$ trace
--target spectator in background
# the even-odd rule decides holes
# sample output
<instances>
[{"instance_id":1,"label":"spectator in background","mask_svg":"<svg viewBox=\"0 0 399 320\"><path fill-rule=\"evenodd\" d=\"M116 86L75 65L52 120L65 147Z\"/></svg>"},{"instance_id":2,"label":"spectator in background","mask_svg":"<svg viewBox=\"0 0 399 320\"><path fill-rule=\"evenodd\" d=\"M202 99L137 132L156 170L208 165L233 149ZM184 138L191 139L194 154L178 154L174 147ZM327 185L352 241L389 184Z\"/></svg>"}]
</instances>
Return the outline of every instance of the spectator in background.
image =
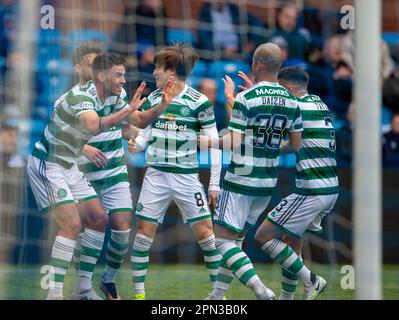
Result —
<instances>
[{"instance_id":1,"label":"spectator in background","mask_svg":"<svg viewBox=\"0 0 399 320\"><path fill-rule=\"evenodd\" d=\"M0 111L6 100L6 90L3 88L6 82L7 66L7 58L10 53L12 49L13 42L16 36L17 32L17 28L18 2L15 0L0 0Z\"/></svg>"},{"instance_id":2,"label":"spectator in background","mask_svg":"<svg viewBox=\"0 0 399 320\"><path fill-rule=\"evenodd\" d=\"M383 93L382 91L383 99L383 104L393 112L399 112L399 57L398 55L396 63L397 62L396 68L384 82L383 85Z\"/></svg>"},{"instance_id":3,"label":"spectator in background","mask_svg":"<svg viewBox=\"0 0 399 320\"><path fill-rule=\"evenodd\" d=\"M165 19L166 15L163 5L161 0L140 0L135 12L137 17L136 26L137 42L142 43L148 43L157 46L161 46L167 44L167 28Z\"/></svg>"},{"instance_id":4,"label":"spectator in background","mask_svg":"<svg viewBox=\"0 0 399 320\"><path fill-rule=\"evenodd\" d=\"M273 32L272 37L281 36L287 41L289 50L288 59L297 59L306 60L311 48L311 38L309 33L307 29L297 27L298 10L295 4L289 3L284 5L278 10L277 15L277 29Z\"/></svg>"},{"instance_id":5,"label":"spectator in background","mask_svg":"<svg viewBox=\"0 0 399 320\"><path fill-rule=\"evenodd\" d=\"M0 160L1 164L0 169L3 173L17 168L25 168L25 161L22 155L18 154L18 147L17 143L18 133L18 126L10 121L4 121L0 125Z\"/></svg>"},{"instance_id":6,"label":"spectator in background","mask_svg":"<svg viewBox=\"0 0 399 320\"><path fill-rule=\"evenodd\" d=\"M12 44L16 36L17 32L17 24L18 18L17 20L18 10L18 1L14 0L0 0L0 39L1 43L0 50L0 58L6 59L7 55L11 50Z\"/></svg>"},{"instance_id":7,"label":"spectator in background","mask_svg":"<svg viewBox=\"0 0 399 320\"><path fill-rule=\"evenodd\" d=\"M354 32L351 30L345 30L347 31L342 37L341 35L342 53L343 57L348 64L356 74L356 72L354 65L355 61L354 60L355 51L354 36ZM390 76L394 69L393 64L392 57L391 59L389 48L386 42L381 38L380 42L381 56L381 77L382 81Z\"/></svg>"},{"instance_id":8,"label":"spectator in background","mask_svg":"<svg viewBox=\"0 0 399 320\"><path fill-rule=\"evenodd\" d=\"M205 95L210 101L214 107L214 111L218 130L219 131L227 127L228 119L228 113L226 109L226 106L218 102L216 98L217 90L217 84L215 80L210 78L203 78L198 85L198 91Z\"/></svg>"},{"instance_id":9,"label":"spectator in background","mask_svg":"<svg viewBox=\"0 0 399 320\"><path fill-rule=\"evenodd\" d=\"M399 111L392 114L391 130L383 135L383 144L382 148L383 152L383 163L384 167L399 167Z\"/></svg>"},{"instance_id":10,"label":"spectator in background","mask_svg":"<svg viewBox=\"0 0 399 320\"><path fill-rule=\"evenodd\" d=\"M139 82L144 81L146 82L146 87L143 93L143 96L146 96L153 91L157 90L153 74L154 68L155 47L153 45L145 44L138 44L137 58L138 62L137 68L139 73L138 76L138 81L137 85L139 85Z\"/></svg>"},{"instance_id":11,"label":"spectator in background","mask_svg":"<svg viewBox=\"0 0 399 320\"><path fill-rule=\"evenodd\" d=\"M301 67L303 69L307 69L307 65L306 65L305 61L299 58L289 58L289 47L287 42L284 37L280 36L274 36L270 41L270 42L275 44L279 47L281 51L282 61L282 68L297 65Z\"/></svg>"},{"instance_id":12,"label":"spectator in background","mask_svg":"<svg viewBox=\"0 0 399 320\"><path fill-rule=\"evenodd\" d=\"M336 131L336 149L337 163L338 167L342 167L346 168L351 167L352 161L353 139L353 133L356 116L356 108L354 103L351 103L348 109L347 117L342 127Z\"/></svg>"},{"instance_id":13,"label":"spectator in background","mask_svg":"<svg viewBox=\"0 0 399 320\"><path fill-rule=\"evenodd\" d=\"M340 38L336 36L330 37L332 38L327 39L323 48L322 55L317 56L309 63L308 70L310 79L309 84L309 92L319 95L325 103L331 107L331 111L335 114L336 118L341 120L345 119L349 105L352 100L352 70L342 56L342 50Z\"/></svg>"},{"instance_id":14,"label":"spectator in background","mask_svg":"<svg viewBox=\"0 0 399 320\"><path fill-rule=\"evenodd\" d=\"M114 33L113 40L111 45L112 51L123 55L126 57L133 56L135 57L136 49L133 44L138 43L156 46L161 46L166 44L167 40L167 27L165 24L165 13L161 0L140 0L137 6L137 1L127 0L124 15L124 21Z\"/></svg>"},{"instance_id":15,"label":"spectator in background","mask_svg":"<svg viewBox=\"0 0 399 320\"><path fill-rule=\"evenodd\" d=\"M144 75L143 80L147 79L151 81L147 83L150 87L145 88L148 94L148 89L153 89L153 82L152 71L149 77L147 78L147 74L150 69L154 70L151 62L151 67L148 62L154 47L159 46L164 46L167 42L167 28L165 19L166 15L161 0L141 0L137 1L131 0L127 0L126 3L123 22L113 35L109 51L123 56L126 61L126 89L128 97L132 97L132 93L134 92L137 79L137 72ZM147 94L144 91L143 95Z\"/></svg>"},{"instance_id":16,"label":"spectator in background","mask_svg":"<svg viewBox=\"0 0 399 320\"><path fill-rule=\"evenodd\" d=\"M209 54L203 53L203 58L211 59L220 56L225 59L240 59L240 53L245 53L250 55L259 44L265 41L264 37L256 33L255 28L265 28L265 25L255 16L245 11L246 17L242 20L243 15L238 6L227 1L223 0L217 0L210 2L205 2L201 7L198 19L199 20L197 44L198 49L207 50ZM240 34L239 27L245 24L249 24L249 33L245 35ZM201 25L201 23L208 23L208 26Z\"/></svg>"}]
</instances>

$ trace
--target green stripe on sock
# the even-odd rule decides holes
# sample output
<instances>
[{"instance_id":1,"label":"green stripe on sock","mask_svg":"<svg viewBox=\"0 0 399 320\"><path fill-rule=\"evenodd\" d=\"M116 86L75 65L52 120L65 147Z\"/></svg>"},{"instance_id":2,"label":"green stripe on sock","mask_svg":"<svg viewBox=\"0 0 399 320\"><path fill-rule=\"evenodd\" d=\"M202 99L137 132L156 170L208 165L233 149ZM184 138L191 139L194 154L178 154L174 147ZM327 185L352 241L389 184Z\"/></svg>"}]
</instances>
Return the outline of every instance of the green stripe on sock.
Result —
<instances>
[{"instance_id":1,"label":"green stripe on sock","mask_svg":"<svg viewBox=\"0 0 399 320\"><path fill-rule=\"evenodd\" d=\"M108 266L113 269L119 269L121 265L121 263L111 261L107 260L107 266Z\"/></svg>"},{"instance_id":2,"label":"green stripe on sock","mask_svg":"<svg viewBox=\"0 0 399 320\"><path fill-rule=\"evenodd\" d=\"M146 263L134 263L133 261L132 266L132 270L143 270L148 268L149 264L148 262Z\"/></svg>"},{"instance_id":3,"label":"green stripe on sock","mask_svg":"<svg viewBox=\"0 0 399 320\"><path fill-rule=\"evenodd\" d=\"M230 270L235 273L243 266L247 264L251 263L248 257L247 258L246 256L241 258L236 261L231 265Z\"/></svg>"},{"instance_id":4,"label":"green stripe on sock","mask_svg":"<svg viewBox=\"0 0 399 320\"><path fill-rule=\"evenodd\" d=\"M233 248L229 250L223 255L223 259L226 261L232 257L233 256L243 251L237 247L233 247Z\"/></svg>"},{"instance_id":5,"label":"green stripe on sock","mask_svg":"<svg viewBox=\"0 0 399 320\"><path fill-rule=\"evenodd\" d=\"M234 277L229 276L219 273L217 277L217 279L220 283L221 282L229 284L232 282L233 278Z\"/></svg>"},{"instance_id":6,"label":"green stripe on sock","mask_svg":"<svg viewBox=\"0 0 399 320\"><path fill-rule=\"evenodd\" d=\"M304 265L301 259L298 257L292 265L288 267L289 271L290 271L295 274L299 272L299 271Z\"/></svg>"},{"instance_id":7,"label":"green stripe on sock","mask_svg":"<svg viewBox=\"0 0 399 320\"><path fill-rule=\"evenodd\" d=\"M297 286L298 285L293 285L282 282L282 289L287 292L294 293L295 293Z\"/></svg>"},{"instance_id":8,"label":"green stripe on sock","mask_svg":"<svg viewBox=\"0 0 399 320\"><path fill-rule=\"evenodd\" d=\"M139 251L133 250L131 254L131 256L138 257L148 257L149 255L149 251Z\"/></svg>"},{"instance_id":9,"label":"green stripe on sock","mask_svg":"<svg viewBox=\"0 0 399 320\"><path fill-rule=\"evenodd\" d=\"M54 274L54 282L61 283L65 282L64 281L65 275L58 274Z\"/></svg>"},{"instance_id":10,"label":"green stripe on sock","mask_svg":"<svg viewBox=\"0 0 399 320\"><path fill-rule=\"evenodd\" d=\"M282 275L287 278L293 280L298 280L298 277L296 275L289 271L284 268L282 268Z\"/></svg>"},{"instance_id":11,"label":"green stripe on sock","mask_svg":"<svg viewBox=\"0 0 399 320\"><path fill-rule=\"evenodd\" d=\"M110 250L107 250L107 256L111 257L117 260L122 262L124 257L124 254L122 255L114 252Z\"/></svg>"},{"instance_id":12,"label":"green stripe on sock","mask_svg":"<svg viewBox=\"0 0 399 320\"><path fill-rule=\"evenodd\" d=\"M145 276L133 276L133 279L134 283L140 283L145 282Z\"/></svg>"},{"instance_id":13,"label":"green stripe on sock","mask_svg":"<svg viewBox=\"0 0 399 320\"><path fill-rule=\"evenodd\" d=\"M109 242L109 246L110 245L115 249L119 251L122 251L128 249L129 244L127 243L123 243L123 244L115 242L112 238L111 238Z\"/></svg>"},{"instance_id":14,"label":"green stripe on sock","mask_svg":"<svg viewBox=\"0 0 399 320\"><path fill-rule=\"evenodd\" d=\"M95 264L88 263L80 261L79 266L79 270L80 270L88 272L93 272L94 268L95 268Z\"/></svg>"},{"instance_id":15,"label":"green stripe on sock","mask_svg":"<svg viewBox=\"0 0 399 320\"><path fill-rule=\"evenodd\" d=\"M210 278L211 282L216 282L218 280L218 276L216 275L210 275Z\"/></svg>"},{"instance_id":16,"label":"green stripe on sock","mask_svg":"<svg viewBox=\"0 0 399 320\"><path fill-rule=\"evenodd\" d=\"M280 264L284 264L283 263L293 252L292 248L290 248L287 244L286 247L273 259Z\"/></svg>"},{"instance_id":17,"label":"green stripe on sock","mask_svg":"<svg viewBox=\"0 0 399 320\"><path fill-rule=\"evenodd\" d=\"M93 248L85 247L87 246L82 246L82 249L81 254L84 255L92 257L99 258L101 253L101 250Z\"/></svg>"},{"instance_id":18,"label":"green stripe on sock","mask_svg":"<svg viewBox=\"0 0 399 320\"><path fill-rule=\"evenodd\" d=\"M51 260L51 266L67 270L69 267L69 261L67 261L57 258L52 257Z\"/></svg>"},{"instance_id":19,"label":"green stripe on sock","mask_svg":"<svg viewBox=\"0 0 399 320\"><path fill-rule=\"evenodd\" d=\"M257 275L254 269L253 270L252 268L248 270L239 278L240 282L242 282L245 286L247 282L253 277Z\"/></svg>"},{"instance_id":20,"label":"green stripe on sock","mask_svg":"<svg viewBox=\"0 0 399 320\"><path fill-rule=\"evenodd\" d=\"M218 250L216 248L215 250L203 251L204 256L213 256L218 255L220 254Z\"/></svg>"},{"instance_id":21,"label":"green stripe on sock","mask_svg":"<svg viewBox=\"0 0 399 320\"><path fill-rule=\"evenodd\" d=\"M209 269L218 269L220 264L220 262L218 261L214 261L216 262L205 262L206 267Z\"/></svg>"}]
</instances>

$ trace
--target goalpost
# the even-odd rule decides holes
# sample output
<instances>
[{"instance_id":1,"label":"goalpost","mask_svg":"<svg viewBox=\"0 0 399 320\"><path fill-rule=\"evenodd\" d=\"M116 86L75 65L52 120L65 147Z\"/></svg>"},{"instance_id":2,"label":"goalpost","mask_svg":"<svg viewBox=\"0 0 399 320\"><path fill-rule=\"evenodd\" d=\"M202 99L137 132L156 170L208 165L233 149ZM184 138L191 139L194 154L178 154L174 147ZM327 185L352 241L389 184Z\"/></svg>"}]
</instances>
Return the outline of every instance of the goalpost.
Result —
<instances>
[{"instance_id":1,"label":"goalpost","mask_svg":"<svg viewBox=\"0 0 399 320\"><path fill-rule=\"evenodd\" d=\"M355 132L354 169L354 200L353 204L354 212L354 259L356 279L356 299L381 299L381 269L382 261L381 246L382 242L381 225L382 216L381 211L381 131L381 94L380 71L381 7L381 0L356 0L355 5L356 24L355 29L355 60L356 65L355 98L357 109Z\"/></svg>"}]
</instances>

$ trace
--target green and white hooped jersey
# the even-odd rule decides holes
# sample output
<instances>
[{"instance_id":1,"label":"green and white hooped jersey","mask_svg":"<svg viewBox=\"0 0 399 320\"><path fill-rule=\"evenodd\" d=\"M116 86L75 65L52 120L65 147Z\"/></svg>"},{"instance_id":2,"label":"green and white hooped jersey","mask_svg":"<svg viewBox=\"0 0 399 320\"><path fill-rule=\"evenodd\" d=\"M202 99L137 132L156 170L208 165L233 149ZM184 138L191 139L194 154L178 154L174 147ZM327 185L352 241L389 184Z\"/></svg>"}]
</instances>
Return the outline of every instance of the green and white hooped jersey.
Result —
<instances>
[{"instance_id":1,"label":"green and white hooped jersey","mask_svg":"<svg viewBox=\"0 0 399 320\"><path fill-rule=\"evenodd\" d=\"M328 108L318 96L307 94L297 100L300 108L303 122L302 147L297 157L297 164L296 189L295 193L303 195L328 195L338 193L339 189L336 165L336 157L335 152L336 148L335 133L333 123L332 116Z\"/></svg>"},{"instance_id":2,"label":"green and white hooped jersey","mask_svg":"<svg viewBox=\"0 0 399 320\"><path fill-rule=\"evenodd\" d=\"M277 183L279 159L283 137L290 132L302 131L302 122L300 112L296 98L289 93L285 88L276 83L263 81L250 88L238 94L235 100L229 125L229 130L245 135L245 140L241 147L241 153L233 151L231 163L224 178L223 189L237 193L254 196L270 196Z\"/></svg>"},{"instance_id":3,"label":"green and white hooped jersey","mask_svg":"<svg viewBox=\"0 0 399 320\"><path fill-rule=\"evenodd\" d=\"M65 168L70 168L77 163L77 160L81 155L84 146L93 136L80 122L79 117L83 112L94 111L101 117L117 112L128 105L121 96L111 96L107 98L104 104L99 100L95 86L93 81L89 81L86 85L77 85L57 100L55 104L53 113L46 127L43 135L40 141L36 142L32 155L40 159L59 164Z\"/></svg>"},{"instance_id":4,"label":"green and white hooped jersey","mask_svg":"<svg viewBox=\"0 0 399 320\"><path fill-rule=\"evenodd\" d=\"M147 151L147 165L162 171L177 173L198 173L197 148L197 137L201 129L209 128L216 125L213 107L211 103L207 97L187 85L186 85L179 95L173 98L172 102L162 114L153 122L151 127L152 132L151 137ZM160 103L162 98L162 92L158 89L150 94L142 108L146 110Z\"/></svg>"},{"instance_id":5,"label":"green and white hooped jersey","mask_svg":"<svg viewBox=\"0 0 399 320\"><path fill-rule=\"evenodd\" d=\"M104 168L99 168L96 166L84 156L81 156L78 160L78 164L79 168L95 189L104 189L122 182L128 182L128 173L126 163L127 159L123 146L121 125L119 125L107 131L93 137L89 140L87 144L98 149L104 153L108 160L108 165ZM124 89L119 97L127 103L127 96L125 90Z\"/></svg>"}]
</instances>

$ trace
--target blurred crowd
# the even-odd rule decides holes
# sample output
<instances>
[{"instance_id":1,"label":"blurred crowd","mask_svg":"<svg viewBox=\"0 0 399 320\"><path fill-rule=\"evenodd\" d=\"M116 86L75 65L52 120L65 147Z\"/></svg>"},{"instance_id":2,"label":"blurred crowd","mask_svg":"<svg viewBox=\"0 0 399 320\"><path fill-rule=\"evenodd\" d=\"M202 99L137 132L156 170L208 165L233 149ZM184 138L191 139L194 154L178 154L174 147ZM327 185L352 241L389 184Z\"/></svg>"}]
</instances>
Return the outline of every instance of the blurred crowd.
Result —
<instances>
[{"instance_id":1,"label":"blurred crowd","mask_svg":"<svg viewBox=\"0 0 399 320\"><path fill-rule=\"evenodd\" d=\"M356 71L354 59L354 31L341 29L340 20L343 15L339 10L326 12L310 5L307 1L276 1L275 19L272 23L264 17L242 7L242 2L224 0L202 1L194 18L196 25L190 29L172 27L168 19L167 1L155 0L121 0L122 9L118 9L124 15L112 32L106 34L106 44L100 37L91 39L100 41L104 49L125 55L127 63L127 83L126 88L130 97L138 82L146 80L148 92L156 89L152 74L154 66L153 61L156 48L174 41L188 41L196 48L201 57L201 62L194 70L192 77L188 80L192 86L207 95L214 104L218 130L227 127L230 111L223 98L221 77L227 73L234 75L240 70L250 72L251 59L253 51L259 44L268 41L273 42L281 48L284 59L283 66L301 65L310 75L309 92L319 95L334 113L337 124L337 149L340 166L350 166L352 157L352 132L356 108L353 103L353 85L356 80ZM381 84L382 96L381 107L387 120L387 129L383 137L384 164L388 166L399 166L399 56L397 46L389 46L381 37ZM0 0L0 114L6 114L4 108L12 103L7 93L7 81L5 76L19 61L21 53L13 50L13 44L17 31L18 0ZM51 105L54 91L48 93L48 87L67 89L73 81L70 77L66 81L59 73L63 65L59 63L49 71L50 66L46 70L37 71L35 89L37 96L33 109L41 105ZM44 63L38 62L39 69L47 65L51 59L66 60L73 66L67 50L61 50L58 54L51 48ZM46 118L49 114L38 108L32 111L32 116L38 118ZM59 5L60 1L41 1L45 4ZM38 56L44 52L45 44L38 51ZM65 33L58 31L60 37L67 37ZM78 30L81 34L85 32L82 28Z\"/></svg>"}]
</instances>

